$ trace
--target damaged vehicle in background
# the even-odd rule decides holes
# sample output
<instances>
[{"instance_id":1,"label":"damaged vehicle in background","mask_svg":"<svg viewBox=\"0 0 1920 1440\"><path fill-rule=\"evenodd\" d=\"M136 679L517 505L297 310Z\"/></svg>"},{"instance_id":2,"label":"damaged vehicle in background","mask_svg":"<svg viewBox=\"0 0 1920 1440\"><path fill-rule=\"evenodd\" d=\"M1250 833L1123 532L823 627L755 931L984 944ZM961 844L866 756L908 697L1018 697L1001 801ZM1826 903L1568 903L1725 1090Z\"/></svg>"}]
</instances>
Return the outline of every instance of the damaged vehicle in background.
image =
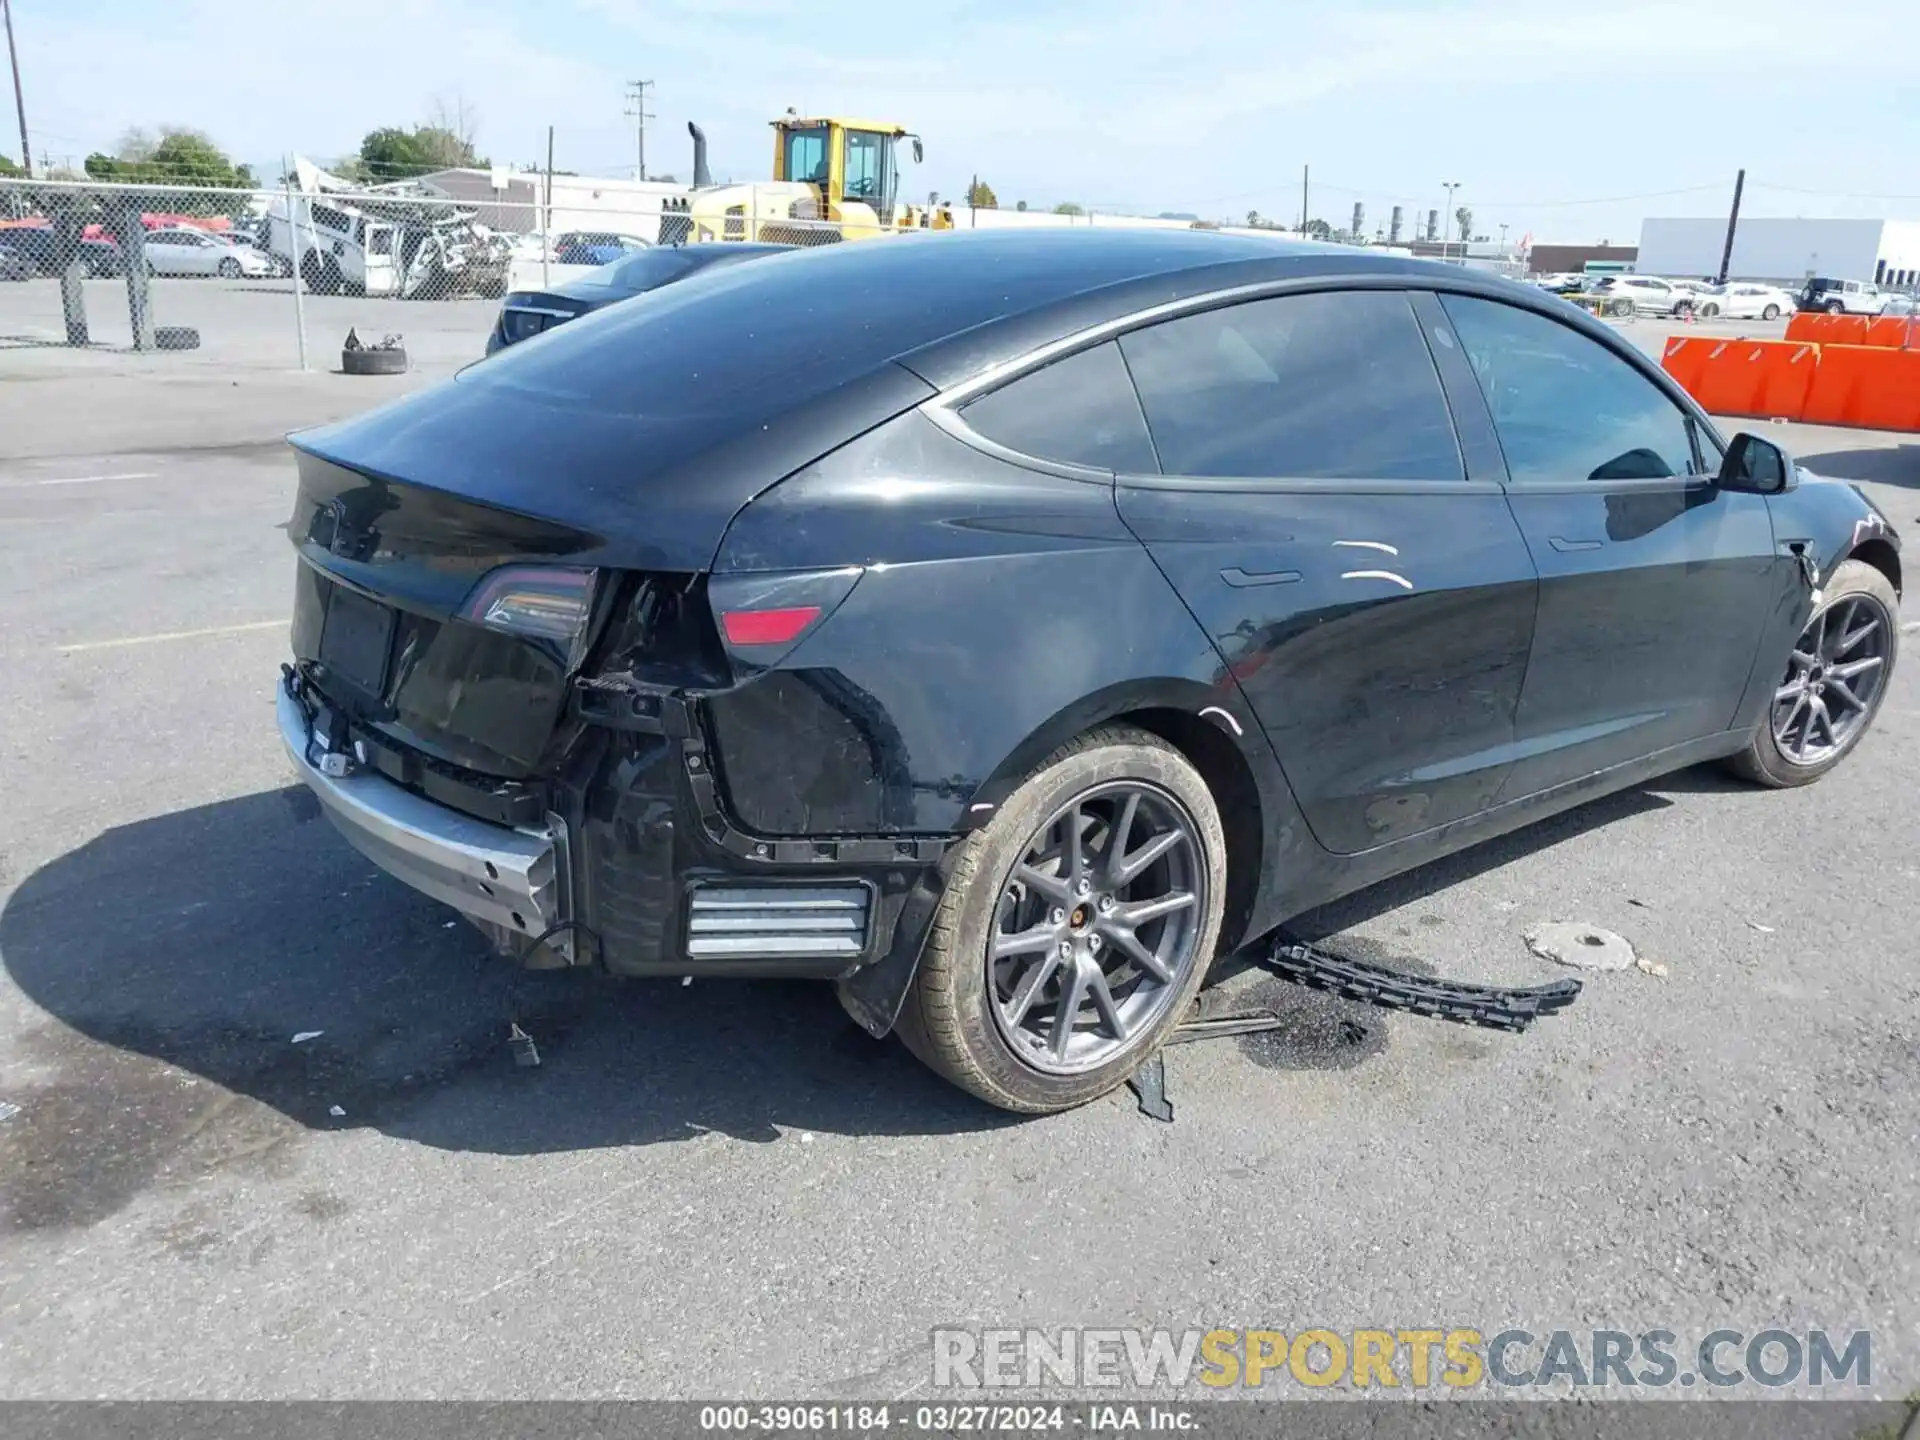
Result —
<instances>
[{"instance_id":1,"label":"damaged vehicle in background","mask_svg":"<svg viewBox=\"0 0 1920 1440\"><path fill-rule=\"evenodd\" d=\"M682 280L716 266L722 267L789 251L795 247L772 244L733 243L647 248L578 278L543 289L511 291L506 298L485 346L487 355L594 310Z\"/></svg>"},{"instance_id":2,"label":"damaged vehicle in background","mask_svg":"<svg viewBox=\"0 0 1920 1440\"><path fill-rule=\"evenodd\" d=\"M1806 785L1845 761L1874 720L1898 654L1899 539L1857 489L1807 474L1764 438L1723 439L1705 414L1639 349L1549 295L1446 265L1220 233L1112 229L982 231L817 250L695 274L636 304L609 306L367 415L296 435L294 652L277 689L277 725L296 769L345 838L398 879L466 914L503 952L530 966L597 966L619 975L818 977L872 1034L894 1031L937 1073L996 1106L1027 1113L1065 1110L1122 1083L1184 1022L1215 959L1309 908L1492 836L1692 763L1722 759L1762 786Z\"/></svg>"},{"instance_id":3,"label":"damaged vehicle in background","mask_svg":"<svg viewBox=\"0 0 1920 1440\"><path fill-rule=\"evenodd\" d=\"M365 187L324 171L303 158L295 158L292 199L277 194L267 201L264 248L298 273L308 289L321 294L385 295L413 299L449 299L469 295L496 298L505 295L514 239L478 221L475 207L459 205L413 181Z\"/></svg>"}]
</instances>

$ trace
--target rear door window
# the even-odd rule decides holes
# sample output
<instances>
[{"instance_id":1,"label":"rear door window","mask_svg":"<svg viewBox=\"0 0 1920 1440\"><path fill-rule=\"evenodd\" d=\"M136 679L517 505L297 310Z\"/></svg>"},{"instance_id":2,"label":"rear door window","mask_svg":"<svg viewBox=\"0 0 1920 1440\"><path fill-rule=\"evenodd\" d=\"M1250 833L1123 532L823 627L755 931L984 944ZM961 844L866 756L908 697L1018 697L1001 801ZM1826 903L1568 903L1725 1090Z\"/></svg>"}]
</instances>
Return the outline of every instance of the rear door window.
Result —
<instances>
[{"instance_id":1,"label":"rear door window","mask_svg":"<svg viewBox=\"0 0 1920 1440\"><path fill-rule=\"evenodd\" d=\"M1008 448L1038 458L1125 473L1153 473L1158 469L1140 406L1117 345L1110 341L1045 365L963 406L960 413L966 424L978 434Z\"/></svg>"},{"instance_id":2,"label":"rear door window","mask_svg":"<svg viewBox=\"0 0 1920 1440\"><path fill-rule=\"evenodd\" d=\"M1517 485L1687 476L1698 472L1689 418L1664 392L1629 363L1594 340L1542 315L1504 303L1448 294L1441 297L1486 397L1512 479Z\"/></svg>"},{"instance_id":3,"label":"rear door window","mask_svg":"<svg viewBox=\"0 0 1920 1440\"><path fill-rule=\"evenodd\" d=\"M1174 319L1123 336L1119 344L1131 372L1163 470L1169 475L1319 479L1462 480L1465 472L1452 421L1430 353L1405 293L1394 291L1314 292L1250 302Z\"/></svg>"}]
</instances>

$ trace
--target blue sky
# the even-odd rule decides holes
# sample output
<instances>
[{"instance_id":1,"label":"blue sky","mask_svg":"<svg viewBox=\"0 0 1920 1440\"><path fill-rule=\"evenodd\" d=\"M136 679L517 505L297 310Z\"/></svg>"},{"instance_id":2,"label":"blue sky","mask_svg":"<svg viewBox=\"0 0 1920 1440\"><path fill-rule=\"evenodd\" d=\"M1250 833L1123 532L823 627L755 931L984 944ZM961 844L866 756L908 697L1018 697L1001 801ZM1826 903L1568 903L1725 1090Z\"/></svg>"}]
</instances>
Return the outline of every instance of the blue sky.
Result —
<instances>
[{"instance_id":1,"label":"blue sky","mask_svg":"<svg viewBox=\"0 0 1920 1440\"><path fill-rule=\"evenodd\" d=\"M1920 216L1920 63L1911 0L1672 0L1590 0L1560 7L1537 0L1355 0L1307 5L1275 0L903 0L892 6L861 0L242 0L12 0L35 148L57 159L107 147L130 124L203 127L239 158L262 162L292 150L325 160L353 150L366 129L425 119L435 99L461 93L477 113L480 148L497 160L534 161L552 124L560 167L611 175L631 172L633 123L622 116L625 81L654 80L648 167L688 176L687 120L706 126L717 174L744 180L769 174L769 120L790 106L898 121L925 137L926 163L907 175L909 193L958 196L977 172L1003 201L1296 218L1302 164L1313 167L1312 211L1339 226L1361 200L1371 229L1393 206L1438 207L1451 180L1482 231L1556 240L1636 239L1641 216L1723 213L1736 168L1749 168L1748 214ZM18 150L10 112L0 117L0 153Z\"/></svg>"}]
</instances>

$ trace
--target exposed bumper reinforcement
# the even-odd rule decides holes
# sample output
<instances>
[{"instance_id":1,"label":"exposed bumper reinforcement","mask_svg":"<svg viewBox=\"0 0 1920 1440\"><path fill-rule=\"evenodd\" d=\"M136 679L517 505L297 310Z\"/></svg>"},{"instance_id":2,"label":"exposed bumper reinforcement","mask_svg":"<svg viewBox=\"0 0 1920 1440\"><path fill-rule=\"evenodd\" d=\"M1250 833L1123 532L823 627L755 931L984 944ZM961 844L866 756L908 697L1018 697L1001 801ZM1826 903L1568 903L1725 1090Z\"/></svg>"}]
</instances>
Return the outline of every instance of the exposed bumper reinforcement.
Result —
<instances>
[{"instance_id":1,"label":"exposed bumper reinforcement","mask_svg":"<svg viewBox=\"0 0 1920 1440\"><path fill-rule=\"evenodd\" d=\"M550 946L571 958L573 949L570 930L553 931L571 921L563 835L506 828L477 820L420 797L376 773L356 768L339 777L322 774L307 757L327 750L326 736L312 731L301 702L283 684L276 689L277 718L282 741L302 779L315 794L331 822L360 853L404 883L492 928L532 939L547 935Z\"/></svg>"}]
</instances>

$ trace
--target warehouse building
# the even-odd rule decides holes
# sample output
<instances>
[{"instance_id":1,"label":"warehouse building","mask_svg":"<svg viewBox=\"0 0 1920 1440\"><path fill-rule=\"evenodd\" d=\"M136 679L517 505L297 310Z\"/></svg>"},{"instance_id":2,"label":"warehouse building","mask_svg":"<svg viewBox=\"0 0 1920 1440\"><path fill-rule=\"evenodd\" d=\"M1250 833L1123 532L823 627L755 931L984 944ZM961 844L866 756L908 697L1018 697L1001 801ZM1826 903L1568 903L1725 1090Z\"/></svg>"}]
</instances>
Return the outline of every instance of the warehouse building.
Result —
<instances>
[{"instance_id":1,"label":"warehouse building","mask_svg":"<svg viewBox=\"0 0 1920 1440\"><path fill-rule=\"evenodd\" d=\"M1730 279L1777 282L1795 288L1813 276L1870 282L1904 290L1920 284L1920 221L1860 219L1742 218L1738 225L1728 271ZM1721 218L1651 218L1643 221L1636 269L1643 274L1688 277L1717 275L1725 245L1727 221Z\"/></svg>"}]
</instances>

